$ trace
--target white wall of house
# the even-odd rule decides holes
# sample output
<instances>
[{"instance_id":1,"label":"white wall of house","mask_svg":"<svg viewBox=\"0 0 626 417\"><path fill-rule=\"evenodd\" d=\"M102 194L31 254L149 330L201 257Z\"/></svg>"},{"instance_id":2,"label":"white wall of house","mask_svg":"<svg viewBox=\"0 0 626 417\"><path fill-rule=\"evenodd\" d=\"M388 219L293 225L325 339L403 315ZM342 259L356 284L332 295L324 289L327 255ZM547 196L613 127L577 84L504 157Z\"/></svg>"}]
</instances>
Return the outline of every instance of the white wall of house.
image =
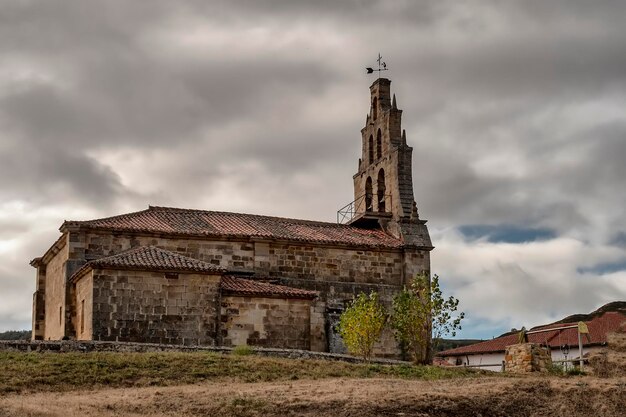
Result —
<instances>
[{"instance_id":1,"label":"white wall of house","mask_svg":"<svg viewBox=\"0 0 626 417\"><path fill-rule=\"evenodd\" d=\"M452 365L471 366L475 368L500 372L502 369L502 363L504 360L504 352L498 352L494 353L474 354L459 356L450 356L444 357L445 361ZM562 351L558 348L552 348L551 355L553 361L578 358L579 354L578 346L570 346L570 350L566 358ZM590 347L583 347L583 355L599 351L602 347L597 346Z\"/></svg>"},{"instance_id":2,"label":"white wall of house","mask_svg":"<svg viewBox=\"0 0 626 417\"><path fill-rule=\"evenodd\" d=\"M567 359L574 359L579 358L579 350L578 346L570 346L569 352L566 356L559 348L552 349L551 353L551 357L553 362ZM595 346L587 347L583 346L583 355L585 355L597 352L601 350L603 346ZM571 367L574 366L570 363L566 366Z\"/></svg>"},{"instance_id":3,"label":"white wall of house","mask_svg":"<svg viewBox=\"0 0 626 417\"><path fill-rule=\"evenodd\" d=\"M501 371L502 366L502 362L504 359L504 353L485 353L483 354L476 354L460 356L454 356L444 357L445 360L451 365L471 366L471 367L494 371Z\"/></svg>"}]
</instances>

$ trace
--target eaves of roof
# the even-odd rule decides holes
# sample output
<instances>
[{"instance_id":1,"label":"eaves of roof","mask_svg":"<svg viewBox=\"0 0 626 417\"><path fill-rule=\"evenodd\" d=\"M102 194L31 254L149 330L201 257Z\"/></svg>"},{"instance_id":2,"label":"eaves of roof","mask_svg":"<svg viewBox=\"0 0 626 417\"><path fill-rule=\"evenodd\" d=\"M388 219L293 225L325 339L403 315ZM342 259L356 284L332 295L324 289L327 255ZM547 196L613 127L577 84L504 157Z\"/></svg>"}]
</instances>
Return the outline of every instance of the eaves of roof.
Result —
<instances>
[{"instance_id":1,"label":"eaves of roof","mask_svg":"<svg viewBox=\"0 0 626 417\"><path fill-rule=\"evenodd\" d=\"M33 259L28 263L32 266L36 268L42 264L46 264L65 246L66 242L66 238L67 234L63 233L51 246L42 256Z\"/></svg>"}]
</instances>

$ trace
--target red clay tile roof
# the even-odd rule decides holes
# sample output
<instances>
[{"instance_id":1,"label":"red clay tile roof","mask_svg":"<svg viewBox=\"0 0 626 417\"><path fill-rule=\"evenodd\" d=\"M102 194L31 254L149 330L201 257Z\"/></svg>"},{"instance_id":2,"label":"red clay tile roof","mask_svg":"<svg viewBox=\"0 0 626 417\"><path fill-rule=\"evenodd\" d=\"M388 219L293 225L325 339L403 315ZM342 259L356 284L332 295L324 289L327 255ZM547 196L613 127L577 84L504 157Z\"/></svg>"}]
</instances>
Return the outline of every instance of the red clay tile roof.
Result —
<instances>
[{"instance_id":1,"label":"red clay tile roof","mask_svg":"<svg viewBox=\"0 0 626 417\"><path fill-rule=\"evenodd\" d=\"M149 206L147 210L100 219L85 221L65 221L61 227L62 232L66 227L82 227L94 229L134 232L146 232L200 236L231 237L252 237L300 241L304 242L358 246L397 248L402 247L402 241L391 236L380 230L363 229L351 226L332 223L245 214Z\"/></svg>"},{"instance_id":2,"label":"red clay tile roof","mask_svg":"<svg viewBox=\"0 0 626 417\"><path fill-rule=\"evenodd\" d=\"M215 265L188 257L152 246L143 246L125 251L115 255L94 260L89 262L82 267L73 275L71 279L79 276L88 269L99 268L131 269L152 270L159 270L185 272L195 272L221 274L225 272L225 269Z\"/></svg>"},{"instance_id":3,"label":"red clay tile roof","mask_svg":"<svg viewBox=\"0 0 626 417\"><path fill-rule=\"evenodd\" d=\"M626 315L619 312L607 312L586 322L589 330L589 339L583 335L583 346L594 345L606 343L608 333L614 332L618 331L621 325L626 322ZM506 346L518 343L518 333L512 333L494 339L440 352L436 355L441 357L448 356L458 356L470 354L476 354L498 352L504 352ZM548 332L533 334L528 335L529 342L538 343L545 345L547 344L553 348L557 348L562 345L578 346L578 336L577 329L573 328L560 331L556 330ZM578 324L577 323L555 323L548 325L535 327L530 330L548 329L561 327Z\"/></svg>"},{"instance_id":4,"label":"red clay tile roof","mask_svg":"<svg viewBox=\"0 0 626 417\"><path fill-rule=\"evenodd\" d=\"M229 294L249 296L277 297L282 298L295 298L312 299L318 296L316 292L285 286L244 279L230 276L223 276L221 285L222 291Z\"/></svg>"}]
</instances>

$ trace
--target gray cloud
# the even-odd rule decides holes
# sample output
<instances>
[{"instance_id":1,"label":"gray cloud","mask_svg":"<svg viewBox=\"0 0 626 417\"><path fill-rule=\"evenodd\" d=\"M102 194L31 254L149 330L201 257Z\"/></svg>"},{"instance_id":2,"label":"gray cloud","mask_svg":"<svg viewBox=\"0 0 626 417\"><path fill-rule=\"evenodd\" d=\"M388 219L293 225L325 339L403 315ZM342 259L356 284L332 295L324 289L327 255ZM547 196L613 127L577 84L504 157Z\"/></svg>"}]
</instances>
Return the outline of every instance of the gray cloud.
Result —
<instances>
[{"instance_id":1,"label":"gray cloud","mask_svg":"<svg viewBox=\"0 0 626 417\"><path fill-rule=\"evenodd\" d=\"M352 180L360 150L360 131L368 109L368 84L373 80L362 73L380 50L387 61L410 144L414 147L414 184L421 215L431 222L435 238L434 265L467 300L475 323L509 324L548 318L501 294L517 282L532 282L529 298L567 288L568 299L555 314L569 314L621 296L623 278L617 270L613 281L590 270L594 265L617 264L623 260L611 250L623 250L623 237L626 118L622 115L626 99L626 32L622 20L626 7L623 1L399 1L368 0L304 2L282 1L155 1L148 3L67 1L0 2L0 240L0 257L12 260L0 273L0 299L21 300L0 311L0 329L14 327L29 315L33 273L26 262L46 249L63 219L117 214L155 204L262 213L333 221L336 209L352 199ZM465 225L484 225L489 231L505 224L515 230L550 230L556 233L544 249L557 258L565 253L572 265L559 270L553 283L539 272L544 259L534 253L523 259L499 260L509 244L524 249L524 243L494 243L492 254L480 252L481 239L471 244L450 241L447 232ZM493 288L492 303L475 302L477 286ZM587 247L589 259L583 260L577 244ZM588 301L575 304L599 282ZM459 249L468 255L460 260L450 254ZM467 266L465 272L455 269L455 261ZM484 256L482 270L474 255Z\"/></svg>"}]
</instances>

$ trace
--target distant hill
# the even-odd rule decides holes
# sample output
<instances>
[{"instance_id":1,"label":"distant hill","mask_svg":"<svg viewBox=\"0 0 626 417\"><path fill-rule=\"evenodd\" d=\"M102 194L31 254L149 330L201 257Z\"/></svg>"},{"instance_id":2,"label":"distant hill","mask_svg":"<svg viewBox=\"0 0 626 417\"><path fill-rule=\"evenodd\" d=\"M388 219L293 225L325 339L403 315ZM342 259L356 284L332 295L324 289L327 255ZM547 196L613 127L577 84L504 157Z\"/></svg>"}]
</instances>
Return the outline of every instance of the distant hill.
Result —
<instances>
[{"instance_id":1,"label":"distant hill","mask_svg":"<svg viewBox=\"0 0 626 417\"><path fill-rule=\"evenodd\" d=\"M21 330L17 331L13 330L14 331L10 331L0 332L0 340L30 340L31 338L31 334L32 334L31 330Z\"/></svg>"},{"instance_id":2,"label":"distant hill","mask_svg":"<svg viewBox=\"0 0 626 417\"><path fill-rule=\"evenodd\" d=\"M484 340L478 339L441 339L441 341L435 344L436 348L434 353L455 348L475 344Z\"/></svg>"},{"instance_id":3,"label":"distant hill","mask_svg":"<svg viewBox=\"0 0 626 417\"><path fill-rule=\"evenodd\" d=\"M620 312L626 316L626 301L616 301L604 305L592 312L588 314L574 314L551 324L569 323L573 323L581 321L589 321L607 312Z\"/></svg>"}]
</instances>

